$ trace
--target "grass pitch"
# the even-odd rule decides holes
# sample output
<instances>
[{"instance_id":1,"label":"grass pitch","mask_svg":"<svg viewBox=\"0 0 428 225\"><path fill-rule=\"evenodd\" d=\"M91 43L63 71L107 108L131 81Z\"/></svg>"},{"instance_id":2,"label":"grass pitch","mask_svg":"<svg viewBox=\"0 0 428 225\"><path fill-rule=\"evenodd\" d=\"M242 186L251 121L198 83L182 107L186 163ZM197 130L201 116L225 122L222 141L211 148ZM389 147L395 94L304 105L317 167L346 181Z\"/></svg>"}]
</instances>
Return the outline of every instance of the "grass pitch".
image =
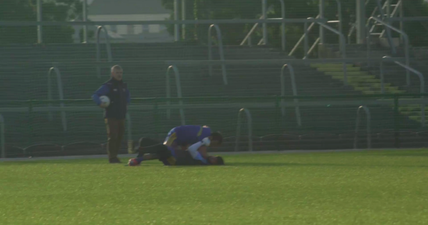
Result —
<instances>
[{"instance_id":1,"label":"grass pitch","mask_svg":"<svg viewBox=\"0 0 428 225\"><path fill-rule=\"evenodd\" d=\"M325 153L238 155L224 157L227 166L217 167L165 167L156 161L143 163L141 167L129 167L107 164L105 159L16 162L0 162L0 224L145 224L335 224L428 224L428 150L410 150L408 151L380 151Z\"/></svg>"}]
</instances>

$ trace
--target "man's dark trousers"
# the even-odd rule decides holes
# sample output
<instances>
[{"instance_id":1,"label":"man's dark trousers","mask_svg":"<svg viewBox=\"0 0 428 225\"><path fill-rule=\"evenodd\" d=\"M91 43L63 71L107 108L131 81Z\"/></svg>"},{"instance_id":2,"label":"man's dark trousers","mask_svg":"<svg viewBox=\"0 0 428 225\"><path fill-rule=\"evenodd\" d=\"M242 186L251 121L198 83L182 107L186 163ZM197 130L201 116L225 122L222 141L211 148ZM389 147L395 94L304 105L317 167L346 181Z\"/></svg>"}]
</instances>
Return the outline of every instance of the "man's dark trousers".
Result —
<instances>
[{"instance_id":1,"label":"man's dark trousers","mask_svg":"<svg viewBox=\"0 0 428 225\"><path fill-rule=\"evenodd\" d=\"M117 156L119 152L121 145L123 136L125 132L125 119L106 118L105 120L107 131L108 139L107 148L109 160L111 162L117 159Z\"/></svg>"}]
</instances>

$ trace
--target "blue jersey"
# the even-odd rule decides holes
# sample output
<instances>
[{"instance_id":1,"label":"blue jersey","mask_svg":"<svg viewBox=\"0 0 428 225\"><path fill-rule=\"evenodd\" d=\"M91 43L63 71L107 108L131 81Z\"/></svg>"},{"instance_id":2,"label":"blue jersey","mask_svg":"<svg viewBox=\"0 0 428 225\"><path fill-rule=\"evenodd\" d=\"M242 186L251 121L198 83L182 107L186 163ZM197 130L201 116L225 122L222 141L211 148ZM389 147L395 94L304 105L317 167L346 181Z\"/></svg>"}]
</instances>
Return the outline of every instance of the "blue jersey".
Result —
<instances>
[{"instance_id":1,"label":"blue jersey","mask_svg":"<svg viewBox=\"0 0 428 225\"><path fill-rule=\"evenodd\" d=\"M206 126L189 125L185 125L183 126L179 126L172 129L168 134L165 140L164 144L168 146L177 145L183 146L187 145L191 145L198 142L207 137L211 135L211 130L210 128Z\"/></svg>"}]
</instances>

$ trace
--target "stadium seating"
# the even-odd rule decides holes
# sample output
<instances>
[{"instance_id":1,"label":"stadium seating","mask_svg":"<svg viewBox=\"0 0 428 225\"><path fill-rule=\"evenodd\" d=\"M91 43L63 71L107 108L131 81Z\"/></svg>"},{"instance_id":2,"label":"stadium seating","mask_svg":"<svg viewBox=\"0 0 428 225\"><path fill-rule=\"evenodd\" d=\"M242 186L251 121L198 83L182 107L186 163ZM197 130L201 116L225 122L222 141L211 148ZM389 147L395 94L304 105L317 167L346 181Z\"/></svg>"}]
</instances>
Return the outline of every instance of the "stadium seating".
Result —
<instances>
[{"instance_id":1,"label":"stadium seating","mask_svg":"<svg viewBox=\"0 0 428 225\"><path fill-rule=\"evenodd\" d=\"M61 72L65 99L88 99L99 86L109 78L109 67L112 63L107 63L101 67L101 76L97 77L97 70L95 62L96 49L94 44L0 47L2 51L0 73L7 74L0 83L0 89L8 95L0 95L0 100L48 99L48 69L55 64ZM357 106L300 107L302 126L298 127L296 123L296 115L293 107L287 107L285 116L282 116L279 108L250 108L253 119L253 135L259 137L270 135L282 135L301 136L298 140L278 141L264 138L257 141L257 149L312 149L353 148L353 138L343 139L344 136L353 137ZM178 60L208 60L208 50L206 46L184 43L165 43L161 44L112 44L113 61L124 67L124 78L128 84L133 98L158 97L166 97L166 68ZM277 96L281 95L280 76L282 64L269 63L258 65L227 65L228 85L224 85L220 65L213 66L213 76L209 75L208 66L199 64L184 64L177 62L176 65L180 72L183 97L260 96ZM105 139L102 111L94 108L92 112L67 112L67 132L63 132L60 113L53 113L52 122L47 112L30 113L26 111L19 113L0 112L6 119L8 144L24 148L39 143L47 143L65 145L76 142L88 142L103 143ZM364 88L356 86L343 86L340 73L314 65L294 64L298 95L347 95L364 94ZM143 135L160 139L172 127L180 124L179 110L172 110L171 120L166 118L166 110L153 111L136 109L131 111L133 140ZM204 109L185 109L186 124L206 124L217 130L221 130L225 136L234 136L236 132L239 104L234 108ZM262 47L225 46L225 58L242 60L261 59L289 59L286 55L278 50ZM373 133L394 129L392 107L384 106L371 106ZM412 87L403 87L404 75L392 65L388 64L386 82L404 92L414 92ZM418 130L419 124L417 118L412 118L403 113L400 117L400 126L404 129ZM349 66L378 79L376 65L368 65L357 62ZM355 46L350 46L349 56L361 58L365 50ZM292 95L290 73L285 71L285 95ZM57 81L54 72L51 81L53 98L58 100ZM171 74L171 89L172 97L176 97L175 79ZM392 143L389 135L384 141L374 142L374 146L384 147L382 143ZM385 50L373 49L373 57L386 55ZM106 63L106 53L105 46L101 45L101 60ZM218 51L213 47L213 58L218 60ZM334 53L336 46L328 46ZM424 51L420 50L417 57L421 57ZM360 137L361 146L366 142ZM246 132L244 123L241 132ZM362 122L361 131L366 127ZM412 108L402 108L403 112ZM94 106L88 103L83 106Z\"/></svg>"}]
</instances>

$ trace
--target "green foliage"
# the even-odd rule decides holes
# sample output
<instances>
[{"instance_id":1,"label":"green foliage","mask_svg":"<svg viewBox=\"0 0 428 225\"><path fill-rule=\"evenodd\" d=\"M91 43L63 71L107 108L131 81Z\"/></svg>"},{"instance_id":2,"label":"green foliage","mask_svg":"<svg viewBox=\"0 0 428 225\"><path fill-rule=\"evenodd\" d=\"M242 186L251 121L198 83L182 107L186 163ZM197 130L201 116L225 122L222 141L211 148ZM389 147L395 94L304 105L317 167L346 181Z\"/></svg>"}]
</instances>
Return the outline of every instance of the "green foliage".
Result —
<instances>
[{"instance_id":1,"label":"green foliage","mask_svg":"<svg viewBox=\"0 0 428 225\"><path fill-rule=\"evenodd\" d=\"M76 18L82 11L83 6L80 0L44 0L42 6L42 21L67 21ZM37 8L35 0L2 0L0 3L0 21L37 21ZM37 26L29 26L27 27L0 27L0 44L12 44L37 43ZM74 30L71 26L43 26L43 43L71 43Z\"/></svg>"},{"instance_id":2,"label":"green foliage","mask_svg":"<svg viewBox=\"0 0 428 225\"><path fill-rule=\"evenodd\" d=\"M408 22L404 23L404 31L409 35L410 41L413 46L426 46L428 42L428 21L424 21L420 22ZM423 0L416 0L414 1L404 1L405 10L404 13L406 17L417 17L428 16L428 3ZM398 23L393 24L398 26Z\"/></svg>"}]
</instances>

